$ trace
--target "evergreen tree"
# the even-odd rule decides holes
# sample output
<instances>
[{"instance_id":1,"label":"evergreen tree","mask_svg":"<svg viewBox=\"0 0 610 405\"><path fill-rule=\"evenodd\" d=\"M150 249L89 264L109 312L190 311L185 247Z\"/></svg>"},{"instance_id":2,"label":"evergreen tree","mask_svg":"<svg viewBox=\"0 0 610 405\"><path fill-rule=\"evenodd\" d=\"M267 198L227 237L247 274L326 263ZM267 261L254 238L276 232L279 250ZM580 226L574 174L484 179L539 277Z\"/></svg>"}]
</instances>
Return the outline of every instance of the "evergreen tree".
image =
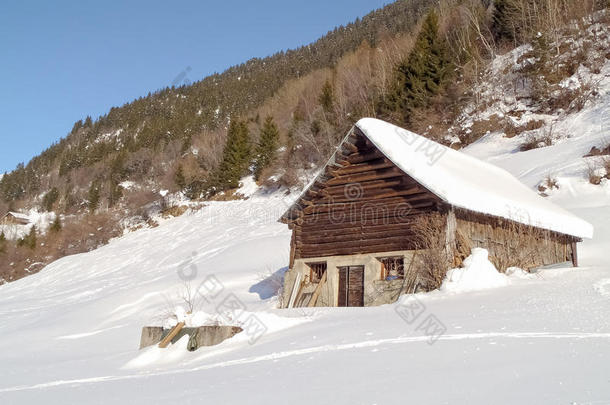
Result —
<instances>
[{"instance_id":1,"label":"evergreen tree","mask_svg":"<svg viewBox=\"0 0 610 405\"><path fill-rule=\"evenodd\" d=\"M186 180L184 174L183 168L181 164L179 164L175 172L174 176L174 180L175 184L179 187L180 191L184 189L186 185Z\"/></svg>"},{"instance_id":2,"label":"evergreen tree","mask_svg":"<svg viewBox=\"0 0 610 405\"><path fill-rule=\"evenodd\" d=\"M100 188L98 183L94 181L95 182L92 182L88 192L88 207L91 213L95 212L99 205L100 199Z\"/></svg>"},{"instance_id":3,"label":"evergreen tree","mask_svg":"<svg viewBox=\"0 0 610 405\"><path fill-rule=\"evenodd\" d=\"M335 100L334 96L334 92L332 84L328 78L324 84L320 95L318 99L319 103L323 108L326 113L332 113Z\"/></svg>"},{"instance_id":4,"label":"evergreen tree","mask_svg":"<svg viewBox=\"0 0 610 405\"><path fill-rule=\"evenodd\" d=\"M250 164L251 152L251 147L249 137L249 131L245 122L232 119L228 130L227 141L223 153L223 157L216 176L217 187L222 190L238 187L240 178L247 173Z\"/></svg>"},{"instance_id":5,"label":"evergreen tree","mask_svg":"<svg viewBox=\"0 0 610 405\"><path fill-rule=\"evenodd\" d=\"M42 205L45 210L45 211L49 212L53 210L53 206L58 199L59 197L59 190L55 187L53 187L50 191L45 194L42 200Z\"/></svg>"},{"instance_id":6,"label":"evergreen tree","mask_svg":"<svg viewBox=\"0 0 610 405\"><path fill-rule=\"evenodd\" d=\"M56 233L60 232L62 228L61 220L59 215L55 215L55 218L52 224L49 229L50 229L51 232Z\"/></svg>"},{"instance_id":7,"label":"evergreen tree","mask_svg":"<svg viewBox=\"0 0 610 405\"><path fill-rule=\"evenodd\" d=\"M0 234L0 253L6 253L6 238L3 230Z\"/></svg>"},{"instance_id":8,"label":"evergreen tree","mask_svg":"<svg viewBox=\"0 0 610 405\"><path fill-rule=\"evenodd\" d=\"M260 133L259 141L256 147L256 156L254 166L254 172L255 180L259 180L262 170L270 165L275 158L279 141L279 131L274 121L272 116L267 116Z\"/></svg>"},{"instance_id":9,"label":"evergreen tree","mask_svg":"<svg viewBox=\"0 0 610 405\"><path fill-rule=\"evenodd\" d=\"M63 198L64 206L64 210L67 210L75 206L78 202L76 198L73 193L73 188L72 184L70 180L68 180L65 190Z\"/></svg>"},{"instance_id":10,"label":"evergreen tree","mask_svg":"<svg viewBox=\"0 0 610 405\"><path fill-rule=\"evenodd\" d=\"M123 195L123 187L119 184L118 184L115 179L111 180L109 185L110 189L109 195L108 197L109 203L109 207L113 207L120 199Z\"/></svg>"},{"instance_id":11,"label":"evergreen tree","mask_svg":"<svg viewBox=\"0 0 610 405\"><path fill-rule=\"evenodd\" d=\"M75 134L79 129L83 127L83 122L84 121L80 120L76 122L75 123L71 131L71 134Z\"/></svg>"},{"instance_id":12,"label":"evergreen tree","mask_svg":"<svg viewBox=\"0 0 610 405\"><path fill-rule=\"evenodd\" d=\"M400 112L403 116L404 122L410 122L410 116L414 109L428 106L431 98L440 93L446 81L449 72L450 64L447 53L445 42L438 32L438 18L435 12L431 11L426 18L416 40L414 47L406 60L400 63L397 68L397 79L395 88L382 107L382 112Z\"/></svg>"},{"instance_id":13,"label":"evergreen tree","mask_svg":"<svg viewBox=\"0 0 610 405\"><path fill-rule=\"evenodd\" d=\"M519 12L513 0L494 0L492 16L492 26L491 28L494 35L497 40L507 40L511 41L514 40L517 34L517 26L519 19Z\"/></svg>"},{"instance_id":14,"label":"evergreen tree","mask_svg":"<svg viewBox=\"0 0 610 405\"><path fill-rule=\"evenodd\" d=\"M33 225L30 229L29 233L24 237L18 240L17 245L20 246L24 246L29 248L33 250L36 248L37 242L36 227Z\"/></svg>"}]
</instances>

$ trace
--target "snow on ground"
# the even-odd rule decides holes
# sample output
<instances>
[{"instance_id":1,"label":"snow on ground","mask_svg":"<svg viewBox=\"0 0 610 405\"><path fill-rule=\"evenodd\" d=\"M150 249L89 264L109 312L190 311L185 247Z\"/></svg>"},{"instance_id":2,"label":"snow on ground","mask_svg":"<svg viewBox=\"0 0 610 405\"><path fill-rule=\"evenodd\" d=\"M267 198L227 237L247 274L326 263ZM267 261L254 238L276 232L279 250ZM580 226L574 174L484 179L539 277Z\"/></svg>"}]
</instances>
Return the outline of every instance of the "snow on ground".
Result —
<instances>
[{"instance_id":1,"label":"snow on ground","mask_svg":"<svg viewBox=\"0 0 610 405\"><path fill-rule=\"evenodd\" d=\"M290 235L285 225L275 222L299 193L263 195L255 192L247 201L210 202L203 208L163 222L159 227L132 232L92 252L60 259L39 273L0 287L0 402L22 404L43 401L48 404L83 403L274 403L399 404L407 398L414 403L496 403L610 403L610 322L610 269L606 251L610 238L610 198L605 187L592 185L584 199L571 188L585 189L585 179L567 176L566 185L549 198L596 225L595 238L581 245L581 268L550 268L528 278L511 277L510 286L461 293L436 292L403 299L396 304L370 308L338 308L275 310L277 281L288 261ZM267 330L253 342L245 332L216 346L187 353L185 340L165 350L153 347L138 351L140 328L145 325L160 325L181 301L186 280L196 286L221 285L201 302L199 316L217 316L227 297L237 298L245 308L238 318L255 315ZM586 142L576 137L562 144L534 151L540 154L537 159L523 160L520 153L500 152L493 161L520 177L532 187L546 165L553 166L561 149L565 163L581 157L579 147L570 153L565 144ZM438 320L439 335L430 336L429 320ZM419 316L407 316L413 302L417 304ZM483 142L467 152L484 152Z\"/></svg>"},{"instance_id":2,"label":"snow on ground","mask_svg":"<svg viewBox=\"0 0 610 405\"><path fill-rule=\"evenodd\" d=\"M462 268L449 269L439 291L456 292L467 292L505 286L509 284L509 276L499 272L495 267L488 259L488 250L480 248L474 248L470 256L465 259ZM515 270L513 274L519 274Z\"/></svg>"},{"instance_id":3,"label":"snow on ground","mask_svg":"<svg viewBox=\"0 0 610 405\"><path fill-rule=\"evenodd\" d=\"M285 225L275 222L299 193L252 193L247 182L249 200L207 203L204 208L161 222L160 226L132 232L94 251L60 259L33 276L0 286L0 403L7 404L113 403L118 404L196 403L267 404L286 402L297 404L324 403L342 404L465 403L610 404L610 265L607 252L610 245L610 185L593 186L585 179L583 154L608 134L598 119L610 117L610 95L604 92L598 100L560 123L573 133L552 146L517 153L516 140L490 134L464 151L502 167L533 189L551 172L558 179L560 187L547 198L595 225L594 238L579 245L581 268L554 267L526 277L511 276L508 285L468 292L436 292L403 298L396 304L367 308L328 308L277 310L274 292L288 262L290 233ZM164 350L153 347L138 351L141 326L163 324L183 303L184 288L190 284L205 291L191 322L198 323L224 316L227 301L240 303L242 310L232 314L236 323L256 318L263 325L264 333L241 333L217 346L187 352L185 340Z\"/></svg>"}]
</instances>

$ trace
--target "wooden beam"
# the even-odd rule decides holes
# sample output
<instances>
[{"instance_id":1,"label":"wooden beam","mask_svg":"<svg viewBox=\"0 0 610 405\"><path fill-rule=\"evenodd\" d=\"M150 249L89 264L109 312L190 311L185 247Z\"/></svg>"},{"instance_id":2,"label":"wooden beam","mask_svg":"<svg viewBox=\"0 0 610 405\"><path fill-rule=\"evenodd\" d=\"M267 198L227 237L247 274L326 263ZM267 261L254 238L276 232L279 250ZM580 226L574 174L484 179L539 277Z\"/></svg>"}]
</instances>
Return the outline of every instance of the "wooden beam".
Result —
<instances>
[{"instance_id":1,"label":"wooden beam","mask_svg":"<svg viewBox=\"0 0 610 405\"><path fill-rule=\"evenodd\" d=\"M322 290L322 288L325 283L327 279L327 271L324 271L324 272L321 279L312 296L308 304L308 307L314 307L320 294Z\"/></svg>"},{"instance_id":2,"label":"wooden beam","mask_svg":"<svg viewBox=\"0 0 610 405\"><path fill-rule=\"evenodd\" d=\"M577 246L577 242L571 242L572 256L572 261L573 267L578 267L578 259Z\"/></svg>"},{"instance_id":3,"label":"wooden beam","mask_svg":"<svg viewBox=\"0 0 610 405\"><path fill-rule=\"evenodd\" d=\"M178 334L183 327L184 327L185 323L184 321L177 323L169 332L167 336L159 343L158 347L161 348L166 348L174 337Z\"/></svg>"},{"instance_id":4,"label":"wooden beam","mask_svg":"<svg viewBox=\"0 0 610 405\"><path fill-rule=\"evenodd\" d=\"M366 153L361 153L357 155L348 156L347 161L352 164L362 163L368 161L380 158L385 157L385 156L382 152L377 149L375 149L371 151Z\"/></svg>"},{"instance_id":5,"label":"wooden beam","mask_svg":"<svg viewBox=\"0 0 610 405\"><path fill-rule=\"evenodd\" d=\"M331 179L326 182L326 184L331 185L337 185L362 182L372 180L376 180L395 177L399 177L405 175L399 169L395 168L390 168L377 171L365 172L353 175L341 176L336 177Z\"/></svg>"},{"instance_id":6,"label":"wooden beam","mask_svg":"<svg viewBox=\"0 0 610 405\"><path fill-rule=\"evenodd\" d=\"M364 163L353 165L346 167L340 167L332 170L332 175L336 177L342 175L346 175L359 173L368 171L394 167L395 165L387 159L385 159L379 163L374 164Z\"/></svg>"},{"instance_id":7,"label":"wooden beam","mask_svg":"<svg viewBox=\"0 0 610 405\"><path fill-rule=\"evenodd\" d=\"M410 183L405 181L402 179L386 179L384 180L374 180L360 183L360 187L364 190L374 189L378 188L389 187L403 186L414 185L418 183L412 182ZM326 194L343 194L345 191L345 186L327 186L323 189Z\"/></svg>"}]
</instances>

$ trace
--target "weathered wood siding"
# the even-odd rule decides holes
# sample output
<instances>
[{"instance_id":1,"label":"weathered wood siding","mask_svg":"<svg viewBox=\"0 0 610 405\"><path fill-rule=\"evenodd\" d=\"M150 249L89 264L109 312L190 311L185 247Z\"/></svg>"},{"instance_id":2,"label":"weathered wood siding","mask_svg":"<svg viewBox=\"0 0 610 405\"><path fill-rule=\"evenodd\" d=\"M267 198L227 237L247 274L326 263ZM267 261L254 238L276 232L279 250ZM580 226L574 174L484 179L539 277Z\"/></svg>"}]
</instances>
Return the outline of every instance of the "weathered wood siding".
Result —
<instances>
[{"instance_id":1,"label":"weathered wood siding","mask_svg":"<svg viewBox=\"0 0 610 405\"><path fill-rule=\"evenodd\" d=\"M302 205L299 215L291 224L293 231L292 249L294 253L294 258L303 258L381 252L414 249L412 231L409 225L416 216L435 210L439 199L396 167L385 157L362 135L354 134L352 138L335 157L335 164L330 166L322 178L311 187L301 201Z\"/></svg>"},{"instance_id":2,"label":"weathered wood siding","mask_svg":"<svg viewBox=\"0 0 610 405\"><path fill-rule=\"evenodd\" d=\"M509 266L517 266L529 268L572 260L575 256L575 238L464 210L455 210L398 168L355 128L337 152L325 171L304 194L284 219L293 231L291 242L290 267L299 259L412 250L420 248L416 242L412 225L419 216L440 212L446 217L446 225L439 232L445 232L447 249L457 250L462 260L472 247L482 247L489 250L491 260L502 270ZM455 266L460 264L460 257L456 256Z\"/></svg>"},{"instance_id":3,"label":"weathered wood siding","mask_svg":"<svg viewBox=\"0 0 610 405\"><path fill-rule=\"evenodd\" d=\"M464 210L456 210L456 216L458 239L465 239L474 247L480 247L488 250L491 261L499 268L503 270L510 266L524 267L528 269L573 260L573 243L575 239L569 236L529 226L522 225L508 220L474 213Z\"/></svg>"}]
</instances>

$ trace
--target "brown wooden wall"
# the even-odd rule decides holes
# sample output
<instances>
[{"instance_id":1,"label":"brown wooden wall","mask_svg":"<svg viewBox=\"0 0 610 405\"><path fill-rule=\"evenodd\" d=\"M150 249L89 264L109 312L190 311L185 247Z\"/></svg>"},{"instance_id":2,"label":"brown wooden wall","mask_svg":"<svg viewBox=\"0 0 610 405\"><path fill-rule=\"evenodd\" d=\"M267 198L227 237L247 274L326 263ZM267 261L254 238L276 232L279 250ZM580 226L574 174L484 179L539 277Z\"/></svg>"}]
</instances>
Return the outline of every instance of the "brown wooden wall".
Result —
<instances>
[{"instance_id":1,"label":"brown wooden wall","mask_svg":"<svg viewBox=\"0 0 610 405\"><path fill-rule=\"evenodd\" d=\"M572 237L541 229L523 225L503 219L474 213L464 210L456 210L457 232L470 243L472 247L481 247L488 250L490 259L498 268L504 269L509 266L514 266L529 269L551 264L559 263L572 260L573 250L573 244L577 240Z\"/></svg>"},{"instance_id":2,"label":"brown wooden wall","mask_svg":"<svg viewBox=\"0 0 610 405\"><path fill-rule=\"evenodd\" d=\"M343 255L374 253L416 249L411 225L419 216L439 212L454 212L456 221L452 221L446 240L453 246L455 241L468 240L460 245L462 259L469 254L472 247L482 247L488 249L491 259L498 268L505 269L508 265L529 268L571 260L576 239L572 237L517 224L513 222L464 210L454 210L399 169L378 150L355 128L335 157L334 161L298 201L296 206L285 220L293 231L291 243L291 268L295 259ZM456 255L456 265L461 262ZM447 228L438 231L445 232Z\"/></svg>"},{"instance_id":3,"label":"brown wooden wall","mask_svg":"<svg viewBox=\"0 0 610 405\"><path fill-rule=\"evenodd\" d=\"M342 151L339 151L334 164L330 166L320 181L313 185L302 200L302 208L297 219L290 224L293 230L293 249L295 258L305 258L414 249L412 234L409 225L417 215L436 210L439 199L397 168L386 158L363 135L355 135Z\"/></svg>"}]
</instances>

